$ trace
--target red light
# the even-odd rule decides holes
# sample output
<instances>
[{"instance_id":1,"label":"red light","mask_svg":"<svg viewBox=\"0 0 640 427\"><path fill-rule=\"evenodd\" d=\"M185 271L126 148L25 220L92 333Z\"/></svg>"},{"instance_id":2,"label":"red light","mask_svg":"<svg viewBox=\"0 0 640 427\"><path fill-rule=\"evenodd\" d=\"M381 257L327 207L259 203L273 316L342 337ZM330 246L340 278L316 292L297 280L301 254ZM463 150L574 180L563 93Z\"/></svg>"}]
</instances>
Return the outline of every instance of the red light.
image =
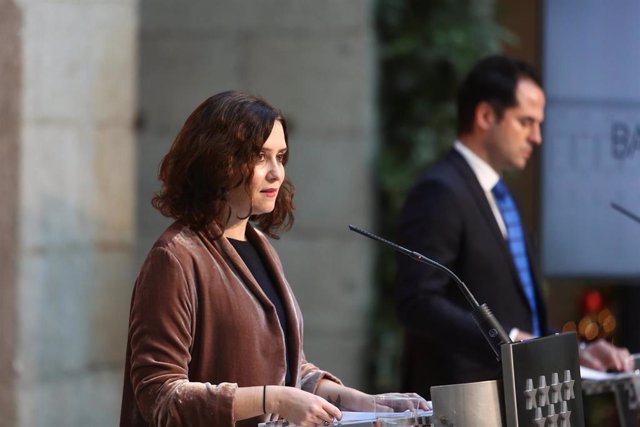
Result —
<instances>
[{"instance_id":1,"label":"red light","mask_svg":"<svg viewBox=\"0 0 640 427\"><path fill-rule=\"evenodd\" d=\"M584 309L586 313L591 313L599 311L602 308L603 302L602 294L599 291L593 290L587 292L584 296L583 301Z\"/></svg>"}]
</instances>

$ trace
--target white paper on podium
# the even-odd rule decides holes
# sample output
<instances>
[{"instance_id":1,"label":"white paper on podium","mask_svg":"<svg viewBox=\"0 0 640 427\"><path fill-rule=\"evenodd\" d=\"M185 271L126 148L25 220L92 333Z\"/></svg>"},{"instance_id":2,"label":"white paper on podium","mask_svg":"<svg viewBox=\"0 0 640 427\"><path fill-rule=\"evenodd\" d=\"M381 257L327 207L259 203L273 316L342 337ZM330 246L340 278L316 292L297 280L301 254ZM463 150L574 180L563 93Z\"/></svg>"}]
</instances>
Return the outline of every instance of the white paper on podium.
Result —
<instances>
[{"instance_id":1,"label":"white paper on podium","mask_svg":"<svg viewBox=\"0 0 640 427\"><path fill-rule=\"evenodd\" d=\"M631 372L604 372L595 370L584 366L580 366L580 372L582 380L592 380L597 381L614 380L631 377L638 374Z\"/></svg>"},{"instance_id":2,"label":"white paper on podium","mask_svg":"<svg viewBox=\"0 0 640 427\"><path fill-rule=\"evenodd\" d=\"M386 418L393 417L406 417L411 414L409 411L405 412L391 412L385 413L377 412L379 413L371 412L358 412L342 411L342 418L340 421L342 424L354 422L359 422L374 421L378 418L382 417ZM433 416L433 411L431 410L427 411L425 410L417 410L417 416Z\"/></svg>"}]
</instances>

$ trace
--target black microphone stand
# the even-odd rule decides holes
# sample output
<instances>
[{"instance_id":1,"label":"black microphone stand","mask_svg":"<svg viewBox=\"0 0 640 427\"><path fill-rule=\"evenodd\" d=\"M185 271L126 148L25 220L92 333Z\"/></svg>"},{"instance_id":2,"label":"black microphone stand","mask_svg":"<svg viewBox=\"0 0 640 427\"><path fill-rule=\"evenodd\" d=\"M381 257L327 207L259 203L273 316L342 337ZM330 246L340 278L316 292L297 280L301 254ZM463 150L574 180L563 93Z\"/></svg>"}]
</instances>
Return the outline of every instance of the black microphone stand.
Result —
<instances>
[{"instance_id":1,"label":"black microphone stand","mask_svg":"<svg viewBox=\"0 0 640 427\"><path fill-rule=\"evenodd\" d=\"M508 335L492 313L488 306L484 303L480 305L468 288L456 274L443 265L417 252L412 251L367 231L352 225L348 225L350 230L387 245L399 252L404 254L419 262L427 264L443 271L451 277L458 286L460 290L472 308L471 314L491 348L495 354L497 360L500 361L501 357L500 345L512 342Z\"/></svg>"}]
</instances>

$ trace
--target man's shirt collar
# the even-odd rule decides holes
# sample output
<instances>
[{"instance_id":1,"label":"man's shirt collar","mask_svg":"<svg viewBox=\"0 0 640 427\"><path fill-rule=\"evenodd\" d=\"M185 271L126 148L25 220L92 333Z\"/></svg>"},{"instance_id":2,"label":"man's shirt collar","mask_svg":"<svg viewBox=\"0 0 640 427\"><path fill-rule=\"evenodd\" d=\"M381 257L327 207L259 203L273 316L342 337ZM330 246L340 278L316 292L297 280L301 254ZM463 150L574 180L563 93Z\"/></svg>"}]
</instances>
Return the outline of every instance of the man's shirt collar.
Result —
<instances>
[{"instance_id":1,"label":"man's shirt collar","mask_svg":"<svg viewBox=\"0 0 640 427\"><path fill-rule=\"evenodd\" d=\"M470 149L457 139L454 143L454 147L462 156L470 166L477 178L481 186L485 192L491 192L492 188L494 187L500 178L500 176L491 166L478 156Z\"/></svg>"}]
</instances>

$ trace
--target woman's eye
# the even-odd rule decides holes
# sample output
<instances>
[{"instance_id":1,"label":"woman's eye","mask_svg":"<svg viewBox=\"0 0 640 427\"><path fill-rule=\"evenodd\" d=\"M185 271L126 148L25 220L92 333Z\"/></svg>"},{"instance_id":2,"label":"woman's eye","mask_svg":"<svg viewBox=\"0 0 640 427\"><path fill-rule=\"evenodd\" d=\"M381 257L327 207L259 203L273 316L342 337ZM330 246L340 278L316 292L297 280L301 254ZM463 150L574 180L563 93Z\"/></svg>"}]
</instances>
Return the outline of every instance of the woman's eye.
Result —
<instances>
[{"instance_id":1,"label":"woman's eye","mask_svg":"<svg viewBox=\"0 0 640 427\"><path fill-rule=\"evenodd\" d=\"M260 162L265 160L265 154L263 153L259 153L257 157L257 160L260 161Z\"/></svg>"},{"instance_id":2,"label":"woman's eye","mask_svg":"<svg viewBox=\"0 0 640 427\"><path fill-rule=\"evenodd\" d=\"M278 162L282 163L283 162L285 158L285 154L278 154L277 157Z\"/></svg>"}]
</instances>

